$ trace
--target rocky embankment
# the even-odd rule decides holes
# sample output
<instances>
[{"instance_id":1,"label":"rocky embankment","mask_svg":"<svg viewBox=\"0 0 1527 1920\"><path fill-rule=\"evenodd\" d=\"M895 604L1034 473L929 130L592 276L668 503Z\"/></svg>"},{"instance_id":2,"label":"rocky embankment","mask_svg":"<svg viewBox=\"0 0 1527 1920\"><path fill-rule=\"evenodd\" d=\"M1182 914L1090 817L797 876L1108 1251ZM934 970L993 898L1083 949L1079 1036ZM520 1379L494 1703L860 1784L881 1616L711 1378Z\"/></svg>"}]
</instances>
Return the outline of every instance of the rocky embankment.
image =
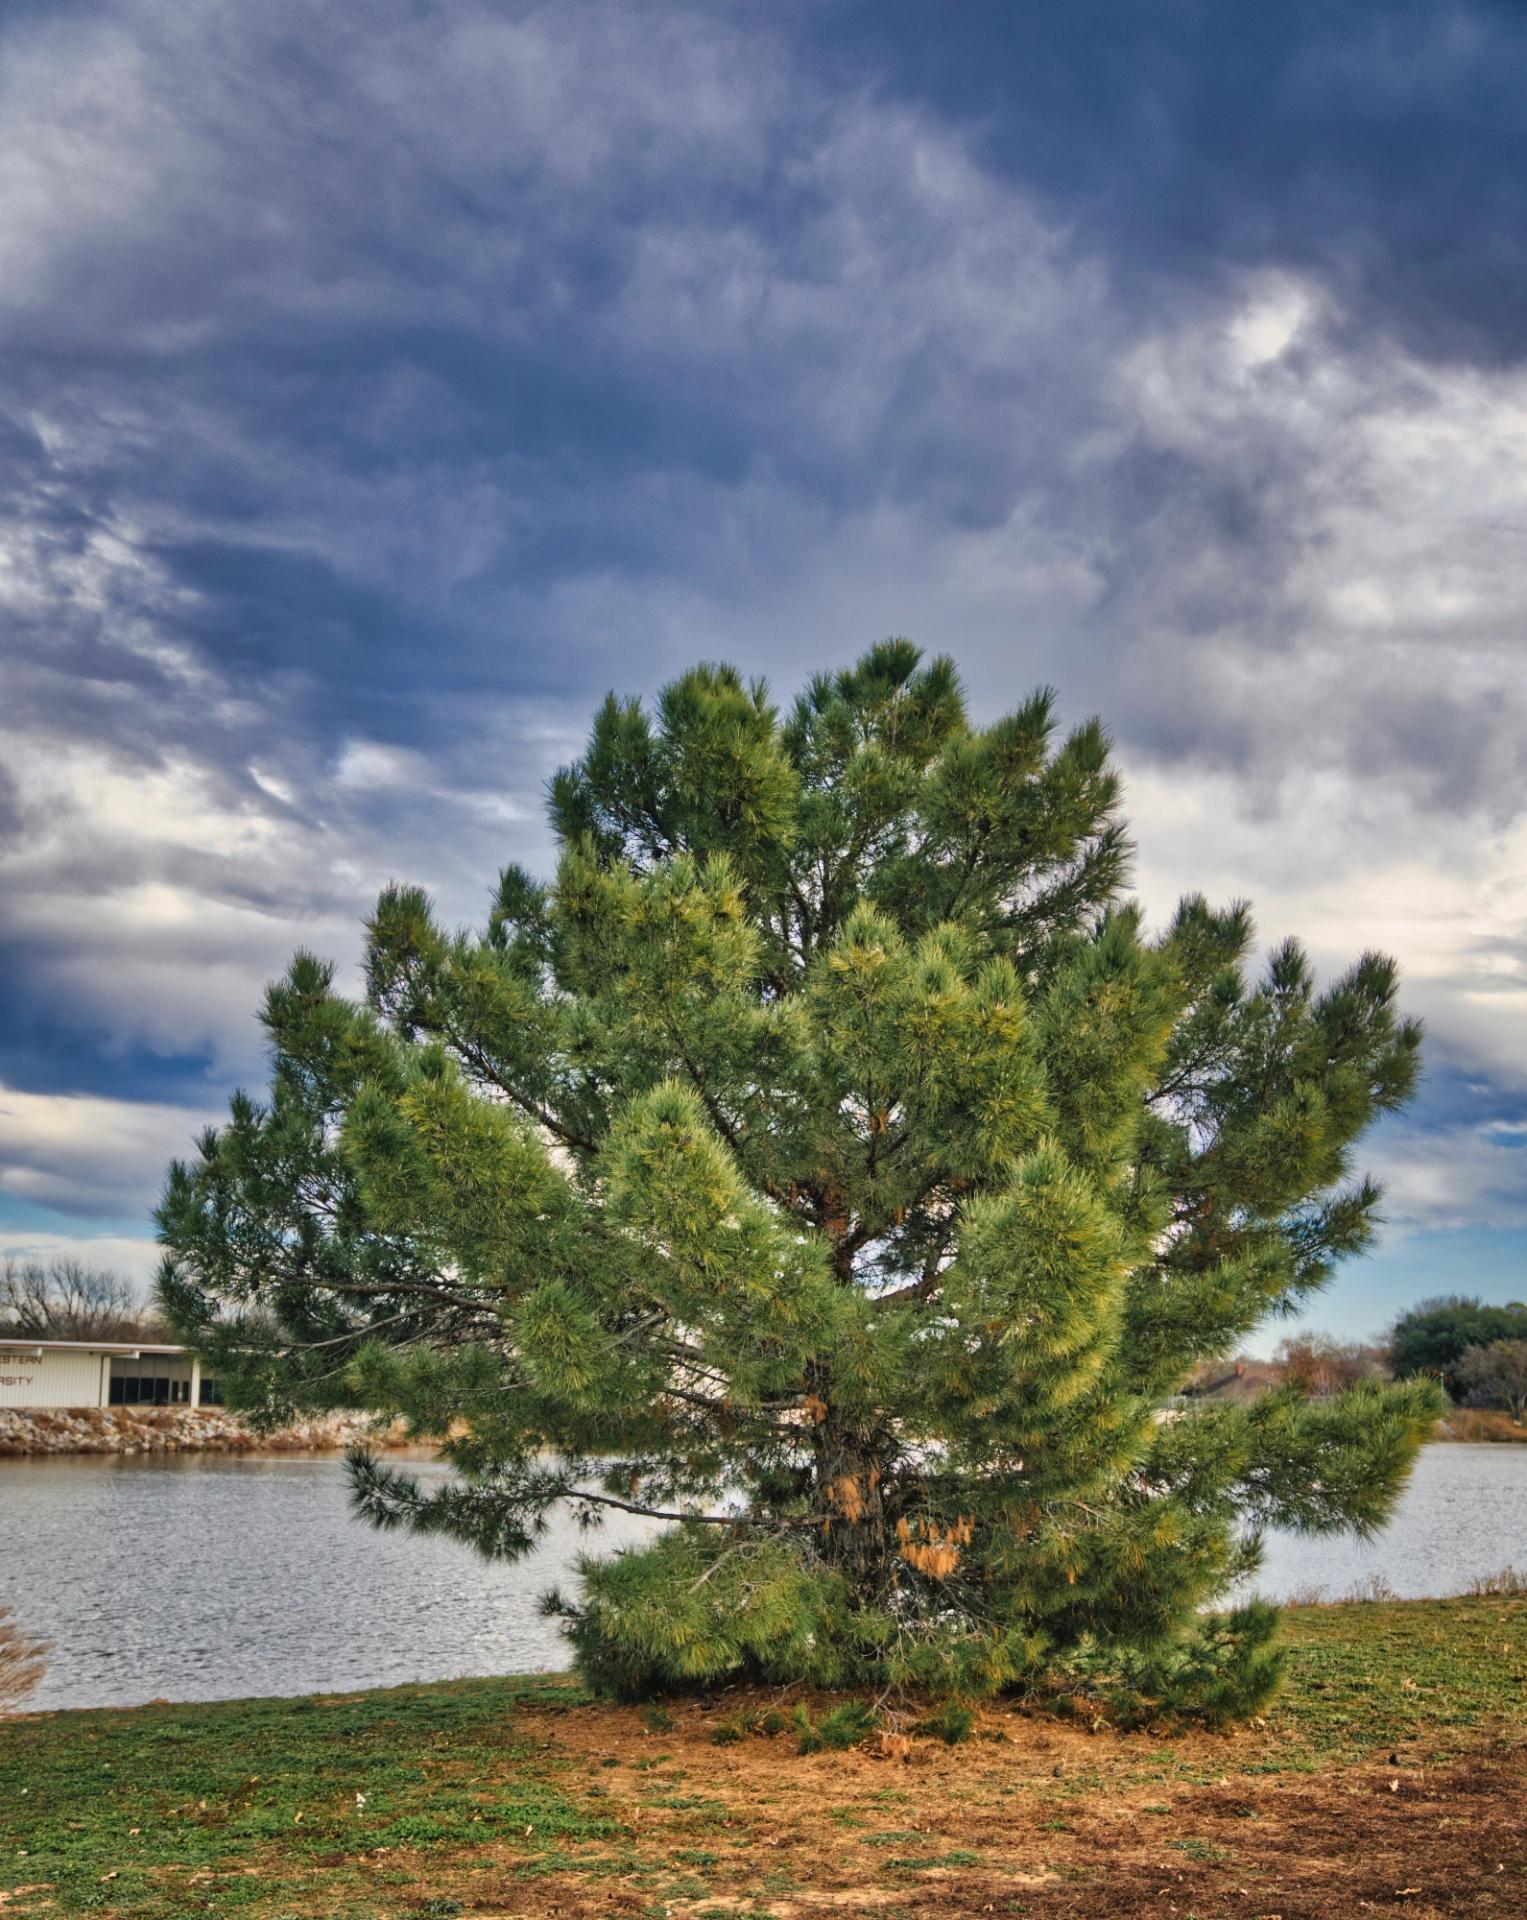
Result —
<instances>
[{"instance_id":1,"label":"rocky embankment","mask_svg":"<svg viewBox=\"0 0 1527 1920\"><path fill-rule=\"evenodd\" d=\"M336 1414L303 1420L273 1432L256 1433L232 1414L219 1409L113 1407L102 1409L0 1410L0 1456L71 1454L137 1454L199 1451L248 1452L337 1450L362 1443L384 1446L404 1444L400 1431L378 1430L371 1417L361 1414Z\"/></svg>"}]
</instances>

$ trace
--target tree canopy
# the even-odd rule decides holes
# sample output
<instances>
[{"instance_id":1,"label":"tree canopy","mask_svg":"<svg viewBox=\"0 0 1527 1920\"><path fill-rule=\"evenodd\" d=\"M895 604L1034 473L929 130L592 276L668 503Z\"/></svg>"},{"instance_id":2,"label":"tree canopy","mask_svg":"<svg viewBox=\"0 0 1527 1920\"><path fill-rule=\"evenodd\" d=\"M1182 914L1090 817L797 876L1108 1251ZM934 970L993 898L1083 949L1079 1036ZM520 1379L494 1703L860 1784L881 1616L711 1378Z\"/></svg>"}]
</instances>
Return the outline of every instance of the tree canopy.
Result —
<instances>
[{"instance_id":1,"label":"tree canopy","mask_svg":"<svg viewBox=\"0 0 1527 1920\"><path fill-rule=\"evenodd\" d=\"M1156 936L1125 894L1129 852L1105 731L1094 721L1060 737L1048 692L984 728L971 723L953 664L895 640L810 683L785 715L730 667L699 666L663 690L653 709L611 696L549 796L561 857L549 883L509 867L480 932L444 928L419 887L389 886L369 922L364 999L339 993L332 965L303 953L266 997L273 1077L167 1178L161 1299L240 1404L265 1418L345 1404L400 1416L442 1447L457 1477L427 1489L365 1455L351 1462L358 1508L377 1524L453 1535L499 1557L526 1554L555 1506L646 1514L661 1528L643 1548L583 1558L577 1592L551 1596L589 1680L625 1696L754 1676L953 1692L1084 1687L1221 1714L1251 1709L1275 1680L1269 1608L1202 1611L1256 1564L1261 1528L1370 1529L1382 1522L1438 1406L1428 1381L1185 1412L1168 1404L1190 1368L1310 1297L1371 1235L1380 1195L1352 1161L1364 1128L1411 1093L1421 1035L1397 1009L1394 964L1370 953L1322 989L1297 944L1278 945L1254 978L1249 910L1190 897Z\"/></svg>"},{"instance_id":2,"label":"tree canopy","mask_svg":"<svg viewBox=\"0 0 1527 1920\"><path fill-rule=\"evenodd\" d=\"M1476 1296L1448 1295L1421 1302L1397 1319L1391 1339L1392 1368L1399 1378L1425 1374L1440 1380L1456 1398L1468 1390L1458 1368L1468 1350L1497 1342L1527 1339L1527 1304L1487 1305Z\"/></svg>"},{"instance_id":3,"label":"tree canopy","mask_svg":"<svg viewBox=\"0 0 1527 1920\"><path fill-rule=\"evenodd\" d=\"M1473 1405L1503 1405L1519 1424L1527 1412L1527 1338L1496 1340L1485 1346L1471 1347L1464 1352L1456 1368L1459 1386Z\"/></svg>"}]
</instances>

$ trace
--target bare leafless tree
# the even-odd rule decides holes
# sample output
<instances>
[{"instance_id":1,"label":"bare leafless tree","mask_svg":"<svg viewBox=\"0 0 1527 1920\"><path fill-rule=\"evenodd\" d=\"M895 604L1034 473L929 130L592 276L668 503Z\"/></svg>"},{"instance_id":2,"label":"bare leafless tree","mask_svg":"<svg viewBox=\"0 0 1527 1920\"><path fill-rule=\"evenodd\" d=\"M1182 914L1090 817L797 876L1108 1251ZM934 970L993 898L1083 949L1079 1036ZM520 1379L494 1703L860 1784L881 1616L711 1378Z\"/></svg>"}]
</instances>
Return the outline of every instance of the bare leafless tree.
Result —
<instances>
[{"instance_id":1,"label":"bare leafless tree","mask_svg":"<svg viewBox=\"0 0 1527 1920\"><path fill-rule=\"evenodd\" d=\"M16 1625L9 1609L0 1608L0 1718L11 1712L38 1686L46 1668L46 1643L31 1638Z\"/></svg>"},{"instance_id":2,"label":"bare leafless tree","mask_svg":"<svg viewBox=\"0 0 1527 1920\"><path fill-rule=\"evenodd\" d=\"M1298 1386L1308 1397L1323 1398L1338 1394L1363 1381L1385 1379L1388 1374L1387 1356L1382 1348L1372 1344L1340 1342L1328 1335L1305 1331L1285 1339L1277 1350L1276 1361L1287 1383Z\"/></svg>"},{"instance_id":3,"label":"bare leafless tree","mask_svg":"<svg viewBox=\"0 0 1527 1920\"><path fill-rule=\"evenodd\" d=\"M144 1316L133 1287L125 1277L111 1270L92 1267L75 1258L61 1257L48 1261L7 1259L0 1268L0 1332L36 1339L113 1340L140 1338L145 1334Z\"/></svg>"},{"instance_id":4,"label":"bare leafless tree","mask_svg":"<svg viewBox=\"0 0 1527 1920\"><path fill-rule=\"evenodd\" d=\"M1527 1412L1527 1339L1506 1339L1467 1349L1458 1364L1457 1375L1471 1406L1504 1406L1519 1425Z\"/></svg>"}]
</instances>

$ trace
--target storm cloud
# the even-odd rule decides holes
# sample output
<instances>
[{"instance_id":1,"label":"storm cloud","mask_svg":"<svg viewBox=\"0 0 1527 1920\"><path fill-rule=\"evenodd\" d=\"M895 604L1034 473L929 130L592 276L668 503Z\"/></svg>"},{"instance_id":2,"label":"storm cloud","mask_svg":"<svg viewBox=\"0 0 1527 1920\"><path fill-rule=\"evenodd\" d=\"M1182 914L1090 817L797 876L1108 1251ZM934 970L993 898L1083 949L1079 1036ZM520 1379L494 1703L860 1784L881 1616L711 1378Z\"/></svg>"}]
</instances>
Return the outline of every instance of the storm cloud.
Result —
<instances>
[{"instance_id":1,"label":"storm cloud","mask_svg":"<svg viewBox=\"0 0 1527 1920\"><path fill-rule=\"evenodd\" d=\"M1418 1112L1375 1144L1400 1233L1527 1229L1516 1124L1527 1088L1527 693L1519 660L1527 586L1527 19L1509 6L979 8L378 4L76 4L10 8L0 26L0 1006L0 1237L17 1247L94 1233L142 1237L160 1166L259 1064L258 991L299 942L353 962L360 914L388 877L424 879L452 918L477 916L499 864L548 858L541 792L607 686L646 692L695 657L730 657L779 689L891 631L954 654L982 714L1053 681L1068 715L1101 710L1116 735L1141 848L1137 884L1158 919L1183 886L1254 898L1267 939L1302 930L1324 968L1371 944L1393 948L1431 1028L1432 1077ZM1377 1282L1348 1317L1383 1317Z\"/></svg>"}]
</instances>

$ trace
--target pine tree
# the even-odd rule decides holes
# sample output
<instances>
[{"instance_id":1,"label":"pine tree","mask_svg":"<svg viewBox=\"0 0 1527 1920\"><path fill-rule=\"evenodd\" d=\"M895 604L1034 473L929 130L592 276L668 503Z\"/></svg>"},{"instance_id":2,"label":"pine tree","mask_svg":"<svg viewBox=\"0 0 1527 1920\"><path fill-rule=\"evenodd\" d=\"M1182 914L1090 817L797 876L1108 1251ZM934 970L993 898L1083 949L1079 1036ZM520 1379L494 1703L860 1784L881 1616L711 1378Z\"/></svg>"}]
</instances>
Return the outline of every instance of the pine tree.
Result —
<instances>
[{"instance_id":1,"label":"pine tree","mask_svg":"<svg viewBox=\"0 0 1527 1920\"><path fill-rule=\"evenodd\" d=\"M1270 1608L1206 1609L1256 1563L1261 1529L1370 1530L1384 1519L1438 1407L1428 1381L1182 1413L1170 1401L1189 1370L1305 1300L1371 1235L1379 1192L1350 1171L1355 1141L1413 1088L1420 1031L1397 1012L1395 966L1370 953L1322 992L1293 943L1249 981L1250 914L1188 898L1156 939L1124 896L1129 851L1105 734L1095 721L1059 740L1047 692L984 730L969 722L953 665L896 640L810 685L786 718L728 667L697 667L643 705L607 699L584 757L551 784L561 862L550 885L506 870L482 933L447 932L417 888L385 890L369 925L365 1002L338 994L331 966L302 953L266 1000L273 1080L167 1178L161 1301L242 1405L264 1419L345 1405L402 1417L458 1470L430 1490L364 1454L351 1458L355 1504L376 1525L452 1535L498 1557L525 1555L559 1504L593 1524L614 1508L664 1522L650 1547L582 1559L578 1593L555 1597L584 1675L625 1698L747 1677L903 1686L966 1700L997 1690L1076 1690L1221 1716L1253 1710L1276 1681Z\"/></svg>"}]
</instances>

